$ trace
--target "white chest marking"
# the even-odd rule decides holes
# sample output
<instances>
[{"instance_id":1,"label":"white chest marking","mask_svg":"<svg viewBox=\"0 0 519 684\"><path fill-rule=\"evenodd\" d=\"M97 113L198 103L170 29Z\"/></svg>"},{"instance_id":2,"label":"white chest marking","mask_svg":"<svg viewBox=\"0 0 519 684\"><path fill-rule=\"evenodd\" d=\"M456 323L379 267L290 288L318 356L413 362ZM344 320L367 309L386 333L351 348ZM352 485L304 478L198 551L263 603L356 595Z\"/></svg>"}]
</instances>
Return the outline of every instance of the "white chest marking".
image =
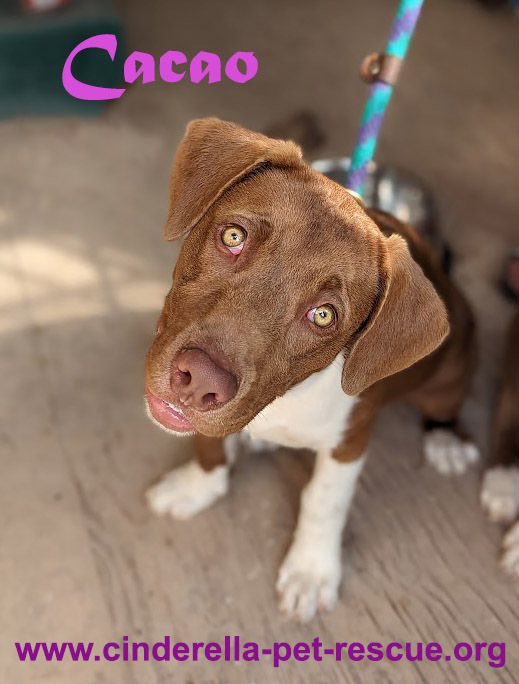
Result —
<instances>
[{"instance_id":1,"label":"white chest marking","mask_svg":"<svg viewBox=\"0 0 519 684\"><path fill-rule=\"evenodd\" d=\"M293 448L332 449L338 445L346 428L348 418L358 398L344 394L341 386L342 364L342 355L339 355L328 367L312 375L267 406L243 431L253 439L258 439Z\"/></svg>"}]
</instances>

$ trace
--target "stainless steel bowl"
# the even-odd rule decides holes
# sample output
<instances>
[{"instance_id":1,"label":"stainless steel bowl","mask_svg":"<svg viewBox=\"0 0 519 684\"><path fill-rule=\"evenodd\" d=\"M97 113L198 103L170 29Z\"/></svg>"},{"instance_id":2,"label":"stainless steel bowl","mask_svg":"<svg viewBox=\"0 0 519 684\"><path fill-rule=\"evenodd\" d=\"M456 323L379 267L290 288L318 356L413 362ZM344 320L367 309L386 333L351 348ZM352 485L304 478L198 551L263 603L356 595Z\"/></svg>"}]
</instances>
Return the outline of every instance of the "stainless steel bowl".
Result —
<instances>
[{"instance_id":1,"label":"stainless steel bowl","mask_svg":"<svg viewBox=\"0 0 519 684\"><path fill-rule=\"evenodd\" d=\"M406 171L390 166L379 166L375 162L371 162L368 168L368 174L365 186L364 199L367 207L377 208L392 214L418 231L431 245L437 252L445 268L449 270L451 262L451 256L450 251L438 230L438 219L436 207L432 193L426 187L416 176ZM313 168L334 181L346 187L347 175L350 165L350 158L343 158L317 160L312 163Z\"/></svg>"}]
</instances>

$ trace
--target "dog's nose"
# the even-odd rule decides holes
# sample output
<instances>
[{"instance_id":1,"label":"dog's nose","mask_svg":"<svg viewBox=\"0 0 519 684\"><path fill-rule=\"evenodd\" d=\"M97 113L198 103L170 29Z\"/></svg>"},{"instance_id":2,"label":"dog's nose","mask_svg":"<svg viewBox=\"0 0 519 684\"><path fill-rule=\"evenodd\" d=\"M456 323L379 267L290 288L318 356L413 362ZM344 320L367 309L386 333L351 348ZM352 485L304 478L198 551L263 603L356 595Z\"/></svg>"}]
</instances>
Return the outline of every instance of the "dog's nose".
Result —
<instances>
[{"instance_id":1,"label":"dog's nose","mask_svg":"<svg viewBox=\"0 0 519 684\"><path fill-rule=\"evenodd\" d=\"M180 353L175 362L171 377L171 387L178 396L181 402L200 411L206 411L226 403L236 395L238 383L236 377L215 363L205 352L199 349L189 349Z\"/></svg>"}]
</instances>

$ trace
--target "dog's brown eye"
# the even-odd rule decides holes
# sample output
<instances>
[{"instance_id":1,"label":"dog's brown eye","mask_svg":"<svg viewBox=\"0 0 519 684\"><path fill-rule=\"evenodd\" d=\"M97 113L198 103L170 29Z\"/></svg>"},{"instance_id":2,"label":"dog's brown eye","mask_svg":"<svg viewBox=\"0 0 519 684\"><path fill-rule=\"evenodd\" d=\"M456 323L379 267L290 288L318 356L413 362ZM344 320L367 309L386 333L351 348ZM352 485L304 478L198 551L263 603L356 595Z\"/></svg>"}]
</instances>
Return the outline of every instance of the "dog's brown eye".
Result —
<instances>
[{"instance_id":1,"label":"dog's brown eye","mask_svg":"<svg viewBox=\"0 0 519 684\"><path fill-rule=\"evenodd\" d=\"M230 226L225 228L221 234L221 239L223 243L232 253L237 254L242 250L247 236L246 232L238 226Z\"/></svg>"},{"instance_id":2,"label":"dog's brown eye","mask_svg":"<svg viewBox=\"0 0 519 684\"><path fill-rule=\"evenodd\" d=\"M334 323L336 315L334 310L331 306L327 305L323 305L310 310L307 314L307 318L313 323L320 328L324 328L328 327Z\"/></svg>"}]
</instances>

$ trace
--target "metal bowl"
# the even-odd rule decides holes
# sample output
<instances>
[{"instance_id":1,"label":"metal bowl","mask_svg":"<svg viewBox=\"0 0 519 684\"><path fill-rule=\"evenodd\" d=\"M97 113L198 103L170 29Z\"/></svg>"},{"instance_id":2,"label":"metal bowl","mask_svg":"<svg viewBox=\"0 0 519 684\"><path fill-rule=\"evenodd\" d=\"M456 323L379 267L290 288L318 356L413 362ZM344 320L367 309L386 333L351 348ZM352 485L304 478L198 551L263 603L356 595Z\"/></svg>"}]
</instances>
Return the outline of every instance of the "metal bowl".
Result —
<instances>
[{"instance_id":1,"label":"metal bowl","mask_svg":"<svg viewBox=\"0 0 519 684\"><path fill-rule=\"evenodd\" d=\"M428 241L438 254L446 270L450 270L451 254L449 249L438 230L438 217L433 195L417 177L409 172L390 166L384 166L371 162L368 168L368 174L365 185L364 198L367 207L373 207L390 213L416 230ZM335 159L325 159L314 161L312 167L332 180L346 187L347 175L350 165L350 158L343 157Z\"/></svg>"}]
</instances>

